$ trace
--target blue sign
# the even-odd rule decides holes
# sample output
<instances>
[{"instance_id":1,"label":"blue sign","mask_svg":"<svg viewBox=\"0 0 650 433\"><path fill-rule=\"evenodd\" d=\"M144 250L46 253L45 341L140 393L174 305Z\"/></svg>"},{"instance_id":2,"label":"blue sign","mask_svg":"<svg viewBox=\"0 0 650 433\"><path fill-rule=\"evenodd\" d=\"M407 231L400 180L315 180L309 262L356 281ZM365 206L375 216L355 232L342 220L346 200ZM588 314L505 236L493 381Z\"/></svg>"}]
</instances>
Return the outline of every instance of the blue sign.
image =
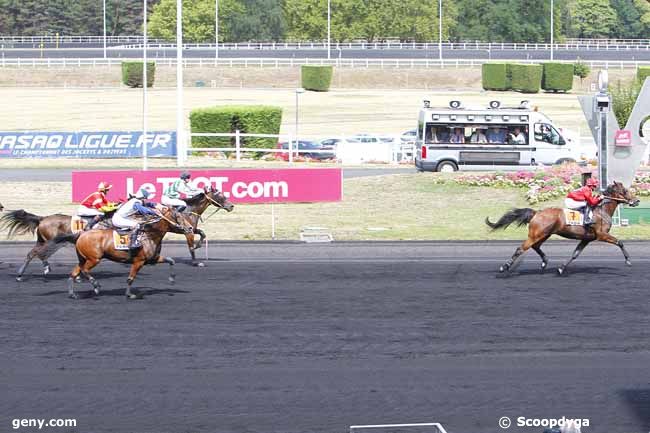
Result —
<instances>
[{"instance_id":1,"label":"blue sign","mask_svg":"<svg viewBox=\"0 0 650 433\"><path fill-rule=\"evenodd\" d=\"M130 158L143 156L143 132L124 132L102 131L100 132L0 132L0 158L57 158L61 157L82 158ZM147 133L147 157L172 157L176 155L176 133L172 131L153 131Z\"/></svg>"}]
</instances>

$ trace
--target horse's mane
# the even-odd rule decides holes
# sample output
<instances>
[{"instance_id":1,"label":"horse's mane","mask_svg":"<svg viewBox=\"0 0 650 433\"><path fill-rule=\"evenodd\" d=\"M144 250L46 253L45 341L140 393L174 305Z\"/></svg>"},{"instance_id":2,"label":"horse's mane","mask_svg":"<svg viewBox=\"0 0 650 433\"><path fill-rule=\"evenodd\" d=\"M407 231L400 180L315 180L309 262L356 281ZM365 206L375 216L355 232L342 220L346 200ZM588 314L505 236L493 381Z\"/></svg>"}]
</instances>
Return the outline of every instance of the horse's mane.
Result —
<instances>
[{"instance_id":1,"label":"horse's mane","mask_svg":"<svg viewBox=\"0 0 650 433\"><path fill-rule=\"evenodd\" d=\"M185 202L189 205L193 205L197 203L201 200L202 200L206 193L202 192L190 198L185 199Z\"/></svg>"}]
</instances>

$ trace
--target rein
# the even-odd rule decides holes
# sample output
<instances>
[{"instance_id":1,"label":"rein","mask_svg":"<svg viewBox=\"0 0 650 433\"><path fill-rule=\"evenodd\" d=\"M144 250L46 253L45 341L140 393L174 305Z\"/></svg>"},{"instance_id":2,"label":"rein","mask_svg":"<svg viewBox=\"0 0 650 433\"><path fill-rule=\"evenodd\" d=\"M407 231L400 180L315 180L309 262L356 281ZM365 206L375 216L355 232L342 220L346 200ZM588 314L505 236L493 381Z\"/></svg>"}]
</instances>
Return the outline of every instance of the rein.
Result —
<instances>
[{"instance_id":1,"label":"rein","mask_svg":"<svg viewBox=\"0 0 650 433\"><path fill-rule=\"evenodd\" d=\"M628 200L616 197L607 196L603 196L603 199L605 199L609 200L623 203L627 203L628 201Z\"/></svg>"}]
</instances>

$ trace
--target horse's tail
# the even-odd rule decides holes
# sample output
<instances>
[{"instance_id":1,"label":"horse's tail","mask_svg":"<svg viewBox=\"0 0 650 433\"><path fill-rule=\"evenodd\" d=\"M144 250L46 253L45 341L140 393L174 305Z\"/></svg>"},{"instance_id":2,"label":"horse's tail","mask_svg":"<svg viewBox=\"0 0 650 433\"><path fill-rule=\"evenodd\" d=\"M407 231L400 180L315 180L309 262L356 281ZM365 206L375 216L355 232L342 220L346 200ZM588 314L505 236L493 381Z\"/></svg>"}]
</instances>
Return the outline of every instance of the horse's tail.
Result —
<instances>
[{"instance_id":1,"label":"horse's tail","mask_svg":"<svg viewBox=\"0 0 650 433\"><path fill-rule=\"evenodd\" d=\"M8 212L0 218L0 226L4 229L8 229L8 237L11 237L15 235L21 235L29 233L34 233L43 219L43 217L32 214L21 209Z\"/></svg>"},{"instance_id":2,"label":"horse's tail","mask_svg":"<svg viewBox=\"0 0 650 433\"><path fill-rule=\"evenodd\" d=\"M493 223L489 220L489 217L486 217L485 222L492 230L505 229L513 223L517 223L518 227L528 224L532 219L536 213L536 211L530 208L520 208L518 209L513 209L504 214L497 222Z\"/></svg>"}]
</instances>

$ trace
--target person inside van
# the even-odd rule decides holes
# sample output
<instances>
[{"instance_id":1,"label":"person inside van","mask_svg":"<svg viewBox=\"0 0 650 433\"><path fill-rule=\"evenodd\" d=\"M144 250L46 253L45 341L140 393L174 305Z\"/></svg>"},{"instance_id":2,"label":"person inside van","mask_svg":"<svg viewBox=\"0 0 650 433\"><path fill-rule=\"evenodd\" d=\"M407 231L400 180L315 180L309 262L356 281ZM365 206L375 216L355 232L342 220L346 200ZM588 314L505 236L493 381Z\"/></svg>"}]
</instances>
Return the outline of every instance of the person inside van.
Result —
<instances>
[{"instance_id":1,"label":"person inside van","mask_svg":"<svg viewBox=\"0 0 650 433\"><path fill-rule=\"evenodd\" d=\"M437 131L436 127L430 126L428 126L426 130L425 141L427 143L437 143Z\"/></svg>"},{"instance_id":2,"label":"person inside van","mask_svg":"<svg viewBox=\"0 0 650 433\"><path fill-rule=\"evenodd\" d=\"M463 128L454 128L454 133L451 135L450 140L451 143L465 143L465 139L464 130Z\"/></svg>"},{"instance_id":3,"label":"person inside van","mask_svg":"<svg viewBox=\"0 0 650 433\"><path fill-rule=\"evenodd\" d=\"M502 128L495 127L491 127L486 134L487 139L489 143L505 143L506 135L506 131Z\"/></svg>"},{"instance_id":4,"label":"person inside van","mask_svg":"<svg viewBox=\"0 0 650 433\"><path fill-rule=\"evenodd\" d=\"M484 132L488 129L485 127L477 127L470 139L471 144L472 143L488 143L487 138Z\"/></svg>"},{"instance_id":5,"label":"person inside van","mask_svg":"<svg viewBox=\"0 0 650 433\"><path fill-rule=\"evenodd\" d=\"M442 143L449 143L450 137L450 133L449 128L445 127L439 127L438 129L437 138L437 142Z\"/></svg>"},{"instance_id":6,"label":"person inside van","mask_svg":"<svg viewBox=\"0 0 650 433\"><path fill-rule=\"evenodd\" d=\"M510 144L526 144L526 137L522 132L520 127L515 127L513 131L509 135L509 140Z\"/></svg>"}]
</instances>

